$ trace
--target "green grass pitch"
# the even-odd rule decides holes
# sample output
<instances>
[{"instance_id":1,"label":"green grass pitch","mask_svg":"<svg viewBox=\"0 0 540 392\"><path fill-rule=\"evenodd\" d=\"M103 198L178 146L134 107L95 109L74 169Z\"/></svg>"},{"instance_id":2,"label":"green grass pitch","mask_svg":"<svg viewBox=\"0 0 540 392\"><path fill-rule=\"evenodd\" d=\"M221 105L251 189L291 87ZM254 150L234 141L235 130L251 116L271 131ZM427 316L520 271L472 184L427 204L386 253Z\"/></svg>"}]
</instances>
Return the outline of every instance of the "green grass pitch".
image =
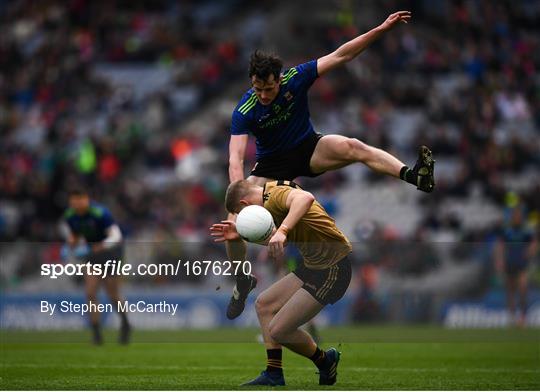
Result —
<instances>
[{"instance_id":1,"label":"green grass pitch","mask_svg":"<svg viewBox=\"0 0 540 392\"><path fill-rule=\"evenodd\" d=\"M256 329L228 329L204 331L135 331L131 345L125 347L115 344L115 331L107 331L105 345L98 347L91 346L87 341L89 336L86 332L28 332L0 331L0 389L83 389L100 390L203 389L208 390L239 389L239 384L256 376L265 366L264 346L255 342ZM322 331L323 349L340 343L342 358L338 368L338 383L325 389L349 390L354 389L448 389L452 390L473 389L514 389L529 390L540 389L540 329L448 330L436 327L406 327L367 326L352 328L335 328ZM314 367L310 361L285 350L283 362L287 386L279 389L320 389Z\"/></svg>"}]
</instances>

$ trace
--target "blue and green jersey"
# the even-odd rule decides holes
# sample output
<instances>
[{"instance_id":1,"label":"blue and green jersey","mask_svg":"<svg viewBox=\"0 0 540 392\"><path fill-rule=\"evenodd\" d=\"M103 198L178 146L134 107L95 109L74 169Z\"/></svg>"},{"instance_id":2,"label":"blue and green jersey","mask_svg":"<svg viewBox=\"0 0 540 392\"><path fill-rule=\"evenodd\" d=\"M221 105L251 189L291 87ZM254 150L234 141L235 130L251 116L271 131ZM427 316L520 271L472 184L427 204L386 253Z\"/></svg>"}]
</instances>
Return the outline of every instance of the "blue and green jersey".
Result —
<instances>
[{"instance_id":1,"label":"blue and green jersey","mask_svg":"<svg viewBox=\"0 0 540 392\"><path fill-rule=\"evenodd\" d=\"M317 61L314 60L289 69L284 72L278 95L270 105L262 105L258 100L253 89L249 90L242 98L234 110L232 117L231 135L253 134L256 138L257 159L290 150L298 145L307 137L314 132L310 119L308 104L307 92L318 76L317 71Z\"/></svg>"},{"instance_id":2,"label":"blue and green jersey","mask_svg":"<svg viewBox=\"0 0 540 392\"><path fill-rule=\"evenodd\" d=\"M505 243L505 261L506 265L522 266L526 266L528 263L527 250L534 237L532 232L523 227L507 227L501 231L500 237Z\"/></svg>"},{"instance_id":3,"label":"blue and green jersey","mask_svg":"<svg viewBox=\"0 0 540 392\"><path fill-rule=\"evenodd\" d=\"M107 231L115 222L109 210L104 206L97 203L91 202L90 206L86 214L82 215L76 214L75 210L71 208L67 209L64 215L64 219L67 224L74 235L83 237L89 243L103 241L107 236Z\"/></svg>"}]
</instances>

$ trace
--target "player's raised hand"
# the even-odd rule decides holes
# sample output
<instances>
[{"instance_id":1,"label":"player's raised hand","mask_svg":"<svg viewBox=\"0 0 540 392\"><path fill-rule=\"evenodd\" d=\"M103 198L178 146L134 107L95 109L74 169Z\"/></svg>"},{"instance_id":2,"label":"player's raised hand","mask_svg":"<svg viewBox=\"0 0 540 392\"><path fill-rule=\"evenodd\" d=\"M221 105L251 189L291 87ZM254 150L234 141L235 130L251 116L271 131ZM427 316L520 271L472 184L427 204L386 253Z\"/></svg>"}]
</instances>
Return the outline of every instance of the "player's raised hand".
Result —
<instances>
[{"instance_id":1,"label":"player's raised hand","mask_svg":"<svg viewBox=\"0 0 540 392\"><path fill-rule=\"evenodd\" d=\"M236 225L234 221L229 220L225 220L220 223L213 224L210 228L210 234L214 239L215 242L234 241L242 239L236 230Z\"/></svg>"},{"instance_id":2,"label":"player's raised hand","mask_svg":"<svg viewBox=\"0 0 540 392\"><path fill-rule=\"evenodd\" d=\"M380 26L383 30L387 31L391 29L400 23L408 23L408 22L411 18L411 12L409 11L399 11L397 12L389 15L388 17Z\"/></svg>"}]
</instances>

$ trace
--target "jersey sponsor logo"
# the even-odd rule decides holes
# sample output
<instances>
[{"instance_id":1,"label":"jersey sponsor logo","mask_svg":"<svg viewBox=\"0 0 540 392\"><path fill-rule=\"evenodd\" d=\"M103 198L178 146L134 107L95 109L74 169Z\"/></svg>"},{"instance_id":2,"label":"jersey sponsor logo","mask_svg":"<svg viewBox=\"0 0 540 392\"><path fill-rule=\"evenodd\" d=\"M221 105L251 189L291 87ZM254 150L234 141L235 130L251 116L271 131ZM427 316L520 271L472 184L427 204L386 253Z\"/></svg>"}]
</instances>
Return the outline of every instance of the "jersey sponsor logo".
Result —
<instances>
[{"instance_id":1,"label":"jersey sponsor logo","mask_svg":"<svg viewBox=\"0 0 540 392\"><path fill-rule=\"evenodd\" d=\"M72 225L73 232L76 234L84 236L86 238L90 238L96 236L99 230L95 221L91 220L81 220L83 221L74 222Z\"/></svg>"},{"instance_id":2,"label":"jersey sponsor logo","mask_svg":"<svg viewBox=\"0 0 540 392\"><path fill-rule=\"evenodd\" d=\"M261 123L269 118L271 114L269 113L268 113L264 115L259 118L258 122Z\"/></svg>"},{"instance_id":3,"label":"jersey sponsor logo","mask_svg":"<svg viewBox=\"0 0 540 392\"><path fill-rule=\"evenodd\" d=\"M281 123L288 121L292 115L292 109L294 105L294 102L290 103L285 110L283 110L273 118L260 125L261 128L267 128L276 126Z\"/></svg>"}]
</instances>

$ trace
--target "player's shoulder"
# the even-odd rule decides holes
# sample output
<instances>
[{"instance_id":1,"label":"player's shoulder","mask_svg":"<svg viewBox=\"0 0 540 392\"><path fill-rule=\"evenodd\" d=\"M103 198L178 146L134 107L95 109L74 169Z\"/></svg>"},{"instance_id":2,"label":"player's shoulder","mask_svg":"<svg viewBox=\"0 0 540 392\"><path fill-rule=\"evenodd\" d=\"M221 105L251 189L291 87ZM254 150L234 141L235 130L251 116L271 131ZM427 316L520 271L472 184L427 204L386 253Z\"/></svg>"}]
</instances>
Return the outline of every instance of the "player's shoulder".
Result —
<instances>
[{"instance_id":1,"label":"player's shoulder","mask_svg":"<svg viewBox=\"0 0 540 392\"><path fill-rule=\"evenodd\" d=\"M263 193L265 201L270 199L271 194L276 194L284 192L288 192L293 189L301 189L301 187L293 181L285 180L275 180L267 182L265 185Z\"/></svg>"},{"instance_id":2,"label":"player's shoulder","mask_svg":"<svg viewBox=\"0 0 540 392\"><path fill-rule=\"evenodd\" d=\"M275 196L276 192L276 181L272 181L265 183L263 190L263 206L266 208L272 208L276 206Z\"/></svg>"},{"instance_id":3,"label":"player's shoulder","mask_svg":"<svg viewBox=\"0 0 540 392\"><path fill-rule=\"evenodd\" d=\"M247 115L250 110L255 106L257 102L257 98L253 88L251 88L242 96L237 105L235 108L234 113L239 113L243 115Z\"/></svg>"},{"instance_id":4,"label":"player's shoulder","mask_svg":"<svg viewBox=\"0 0 540 392\"><path fill-rule=\"evenodd\" d=\"M66 209L63 215L63 219L65 220L69 220L75 217L76 216L75 211L74 209L70 207L71 208Z\"/></svg>"},{"instance_id":5,"label":"player's shoulder","mask_svg":"<svg viewBox=\"0 0 540 392\"><path fill-rule=\"evenodd\" d=\"M269 181L264 184L264 191L267 191L272 189L277 186L277 182L279 181L273 180L271 181Z\"/></svg>"},{"instance_id":6,"label":"player's shoulder","mask_svg":"<svg viewBox=\"0 0 540 392\"><path fill-rule=\"evenodd\" d=\"M282 85L284 86L288 84L293 80L294 80L295 76L298 75L299 71L297 68L299 66L295 66L285 70L282 74L281 86Z\"/></svg>"},{"instance_id":7,"label":"player's shoulder","mask_svg":"<svg viewBox=\"0 0 540 392\"><path fill-rule=\"evenodd\" d=\"M304 74L308 73L317 75L317 60L312 60L305 63L300 64L285 70L282 75L282 85L286 85L293 82Z\"/></svg>"},{"instance_id":8,"label":"player's shoulder","mask_svg":"<svg viewBox=\"0 0 540 392\"><path fill-rule=\"evenodd\" d=\"M90 215L96 218L102 218L110 215L110 211L109 210L105 205L95 202L91 202L89 209L89 211Z\"/></svg>"}]
</instances>

